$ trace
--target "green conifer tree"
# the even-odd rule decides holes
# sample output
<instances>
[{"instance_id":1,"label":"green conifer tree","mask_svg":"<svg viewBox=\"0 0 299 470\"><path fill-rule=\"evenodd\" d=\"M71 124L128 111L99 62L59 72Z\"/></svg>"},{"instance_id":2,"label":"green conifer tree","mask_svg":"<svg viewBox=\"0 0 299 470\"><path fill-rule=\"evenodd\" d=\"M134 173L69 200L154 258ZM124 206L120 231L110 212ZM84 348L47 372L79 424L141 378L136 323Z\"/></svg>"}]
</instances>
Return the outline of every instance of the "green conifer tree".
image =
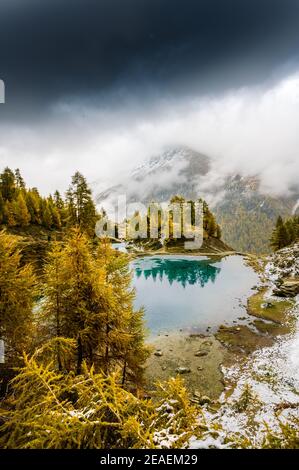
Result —
<instances>
[{"instance_id":1,"label":"green conifer tree","mask_svg":"<svg viewBox=\"0 0 299 470\"><path fill-rule=\"evenodd\" d=\"M12 170L7 167L6 167L2 173L0 175L0 187L4 201L11 201L14 197L16 189L16 185L15 176Z\"/></svg>"},{"instance_id":2,"label":"green conifer tree","mask_svg":"<svg viewBox=\"0 0 299 470\"><path fill-rule=\"evenodd\" d=\"M126 362L125 382L128 375L132 381L134 376L132 361L140 364L136 368L135 378L136 382L141 380L142 368L146 355L146 349L143 344L141 313L133 310L134 293L130 287L131 276L129 272L127 259L111 248L110 243L106 242L101 242L96 255L93 254L93 250L88 238L77 229L73 229L64 244L54 244L45 269L44 287L43 324L49 323L50 337L61 336L75 340L77 345L76 352L76 362L73 366L77 373L81 373L83 360L90 366L94 365L96 369L108 374L119 368L123 368Z\"/></svg>"},{"instance_id":3,"label":"green conifer tree","mask_svg":"<svg viewBox=\"0 0 299 470\"><path fill-rule=\"evenodd\" d=\"M96 269L89 241L78 229L72 229L62 248L54 245L48 262L46 266L45 281L45 290L47 294L45 298L44 310L52 327L52 334L74 339L77 345L76 360L76 372L80 374L84 358L91 365L94 361L94 354L98 348L103 327L102 320L105 306L110 302L105 289L103 268ZM57 327L53 329L53 324Z\"/></svg>"},{"instance_id":4,"label":"green conifer tree","mask_svg":"<svg viewBox=\"0 0 299 470\"><path fill-rule=\"evenodd\" d=\"M209 429L199 418L200 409L191 404L181 378L172 379L158 386L155 400L141 399L124 389L119 383L118 376L114 374L108 377L84 366L82 375L78 376L62 374L53 369L53 363L41 361L39 350L31 357L24 356L24 366L12 383L13 393L4 404L8 410L0 410L0 414L5 416L0 431L0 447L7 449L97 449L160 448L161 444L157 436L161 435L161 441L166 439L166 429L171 435L167 448L186 448L192 435L206 440ZM217 435L217 428L210 431Z\"/></svg>"},{"instance_id":5,"label":"green conifer tree","mask_svg":"<svg viewBox=\"0 0 299 470\"><path fill-rule=\"evenodd\" d=\"M16 187L20 190L24 190L25 188L25 183L23 177L22 177L19 169L16 169L15 172L15 177Z\"/></svg>"},{"instance_id":6,"label":"green conifer tree","mask_svg":"<svg viewBox=\"0 0 299 470\"><path fill-rule=\"evenodd\" d=\"M3 199L1 191L0 192L0 226L3 222L4 224L5 212L5 206L4 199Z\"/></svg>"},{"instance_id":7,"label":"green conifer tree","mask_svg":"<svg viewBox=\"0 0 299 470\"><path fill-rule=\"evenodd\" d=\"M96 219L97 221L96 209L92 199L92 193L82 173L76 172L72 179L72 182L67 192L66 197L68 212L68 221L71 226L79 226L83 230L90 235L94 234Z\"/></svg>"},{"instance_id":8,"label":"green conifer tree","mask_svg":"<svg viewBox=\"0 0 299 470\"><path fill-rule=\"evenodd\" d=\"M44 269L44 275L42 287L42 294L44 299L43 306L40 312L41 321L39 323L44 326L40 330L40 337L44 339L66 337L70 336L70 331L68 323L68 304L67 300L68 278L69 273L65 271L64 259L62 255L63 249L62 243L54 242L51 247ZM56 356L56 361L60 371L63 367L63 359L59 343L57 343Z\"/></svg>"},{"instance_id":9,"label":"green conifer tree","mask_svg":"<svg viewBox=\"0 0 299 470\"><path fill-rule=\"evenodd\" d=\"M54 196L54 204L59 214L61 225L64 226L67 224L68 216L67 207L64 201L59 192L60 191L55 191Z\"/></svg>"},{"instance_id":10,"label":"green conifer tree","mask_svg":"<svg viewBox=\"0 0 299 470\"><path fill-rule=\"evenodd\" d=\"M41 212L41 198L37 190L35 189L31 189L28 191L26 191L26 203L28 210L30 214L31 222L32 224L41 225L42 221Z\"/></svg>"},{"instance_id":11,"label":"green conifer tree","mask_svg":"<svg viewBox=\"0 0 299 470\"><path fill-rule=\"evenodd\" d=\"M53 199L50 195L47 201L49 209L51 215L52 223L54 228L59 229L61 228L61 219L59 211L55 204Z\"/></svg>"},{"instance_id":12,"label":"green conifer tree","mask_svg":"<svg viewBox=\"0 0 299 470\"><path fill-rule=\"evenodd\" d=\"M207 224L207 229L209 236L213 237L216 235L217 231L217 224L214 215L210 212L209 211L209 216Z\"/></svg>"},{"instance_id":13,"label":"green conifer tree","mask_svg":"<svg viewBox=\"0 0 299 470\"><path fill-rule=\"evenodd\" d=\"M285 225L283 220L281 216L279 216L276 223L276 226L273 232L270 242L271 245L275 251L280 249L288 245L289 241L288 233Z\"/></svg>"},{"instance_id":14,"label":"green conifer tree","mask_svg":"<svg viewBox=\"0 0 299 470\"><path fill-rule=\"evenodd\" d=\"M4 211L4 223L9 226L7 227L12 227L16 226L16 223L14 211L14 202L12 201L7 200L5 204Z\"/></svg>"},{"instance_id":15,"label":"green conifer tree","mask_svg":"<svg viewBox=\"0 0 299 470\"><path fill-rule=\"evenodd\" d=\"M13 206L14 218L17 226L23 227L27 227L29 225L31 218L30 214L27 207L25 199L22 192L20 192L17 197L15 201L13 202Z\"/></svg>"},{"instance_id":16,"label":"green conifer tree","mask_svg":"<svg viewBox=\"0 0 299 470\"><path fill-rule=\"evenodd\" d=\"M5 340L7 353L7 361L12 363L17 363L18 357L24 350L28 349L31 340L33 324L32 323L32 315L35 281L32 268L29 265L21 266L21 253L18 247L19 239L15 236L9 234L2 230L0 233L0 332L0 337Z\"/></svg>"},{"instance_id":17,"label":"green conifer tree","mask_svg":"<svg viewBox=\"0 0 299 470\"><path fill-rule=\"evenodd\" d=\"M50 208L47 200L46 199L42 199L41 202L41 210L42 224L45 228L49 229L51 228L53 224L53 220Z\"/></svg>"},{"instance_id":18,"label":"green conifer tree","mask_svg":"<svg viewBox=\"0 0 299 470\"><path fill-rule=\"evenodd\" d=\"M135 294L131 287L131 274L129 269L127 257L112 249L110 243L106 240L102 240L99 245L97 256L97 263L101 266L105 266L106 276L106 282L111 294L111 302L109 307L103 317L104 329L104 341L105 345L104 360L105 372L109 373L109 368L119 363L122 367L123 372L122 379L124 385L128 379L135 384L142 382L143 369L144 363L148 355L148 349L144 343L144 337L143 310L135 311L133 305Z\"/></svg>"}]
</instances>

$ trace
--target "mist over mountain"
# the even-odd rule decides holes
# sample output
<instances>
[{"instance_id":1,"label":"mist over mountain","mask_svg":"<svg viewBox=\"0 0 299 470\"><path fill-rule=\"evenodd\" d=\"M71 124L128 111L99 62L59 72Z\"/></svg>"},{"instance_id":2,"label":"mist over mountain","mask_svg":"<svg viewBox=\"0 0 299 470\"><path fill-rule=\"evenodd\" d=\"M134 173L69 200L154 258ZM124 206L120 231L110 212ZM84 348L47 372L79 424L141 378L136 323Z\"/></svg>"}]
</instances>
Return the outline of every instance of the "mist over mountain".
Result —
<instances>
[{"instance_id":1,"label":"mist over mountain","mask_svg":"<svg viewBox=\"0 0 299 470\"><path fill-rule=\"evenodd\" d=\"M211 167L210 159L206 156L192 150L186 147L179 147L175 148L170 148L160 155L152 157L149 161L136 168L121 182L104 191L97 194L97 202L113 202L116 197L121 194L126 194L127 202L137 202L148 203L153 200L161 202L166 201L174 194L181 194L189 198L195 198L198 194L198 188L199 180L204 178L210 171ZM97 183L94 183L94 189L97 189Z\"/></svg>"},{"instance_id":2,"label":"mist over mountain","mask_svg":"<svg viewBox=\"0 0 299 470\"><path fill-rule=\"evenodd\" d=\"M127 203L138 202L148 205L151 201L162 202L169 201L173 195L178 194L188 199L204 198L212 208L222 228L224 241L238 250L261 253L270 251L269 240L276 220L279 215L289 216L295 210L299 195L294 193L285 197L270 195L261 190L261 184L258 175L242 175L238 174L222 175L217 166L217 161L188 147L181 146L168 148L162 153L151 158L145 163L134 170L125 178L117 184L108 188L103 191L99 191L100 181L94 182L93 187L96 198L97 204L109 211L113 210L119 195L126 195Z\"/></svg>"}]
</instances>

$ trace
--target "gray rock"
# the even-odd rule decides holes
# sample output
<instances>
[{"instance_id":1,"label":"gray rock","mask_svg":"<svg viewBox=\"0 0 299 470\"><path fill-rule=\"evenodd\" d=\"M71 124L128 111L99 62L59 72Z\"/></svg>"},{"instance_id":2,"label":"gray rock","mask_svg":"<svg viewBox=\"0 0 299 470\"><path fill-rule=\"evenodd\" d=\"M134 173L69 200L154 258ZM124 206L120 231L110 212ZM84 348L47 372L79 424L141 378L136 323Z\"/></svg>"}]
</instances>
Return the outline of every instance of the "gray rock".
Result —
<instances>
[{"instance_id":1,"label":"gray rock","mask_svg":"<svg viewBox=\"0 0 299 470\"><path fill-rule=\"evenodd\" d=\"M156 350L158 351L155 351L154 355L158 357L162 357L163 356L163 352L160 350Z\"/></svg>"},{"instance_id":2,"label":"gray rock","mask_svg":"<svg viewBox=\"0 0 299 470\"><path fill-rule=\"evenodd\" d=\"M204 357L208 355L209 353L209 351L207 350L200 350L196 352L195 355L197 357Z\"/></svg>"},{"instance_id":3,"label":"gray rock","mask_svg":"<svg viewBox=\"0 0 299 470\"><path fill-rule=\"evenodd\" d=\"M194 391L193 395L193 399L192 401L200 405L210 404L212 401L208 396L202 395L198 391Z\"/></svg>"},{"instance_id":4,"label":"gray rock","mask_svg":"<svg viewBox=\"0 0 299 470\"><path fill-rule=\"evenodd\" d=\"M299 279L297 278L288 278L281 283L281 282L276 283L276 287L273 291L273 294L278 296L281 297L294 297L299 294Z\"/></svg>"},{"instance_id":5,"label":"gray rock","mask_svg":"<svg viewBox=\"0 0 299 470\"><path fill-rule=\"evenodd\" d=\"M266 302L262 304L261 307L261 308L265 309L274 307L272 306L274 305L270 302Z\"/></svg>"},{"instance_id":6,"label":"gray rock","mask_svg":"<svg viewBox=\"0 0 299 470\"><path fill-rule=\"evenodd\" d=\"M177 373L180 374L186 374L191 372L191 369L186 367L181 367L183 366L179 367L176 370Z\"/></svg>"},{"instance_id":7,"label":"gray rock","mask_svg":"<svg viewBox=\"0 0 299 470\"><path fill-rule=\"evenodd\" d=\"M207 404L209 404L213 401L207 396L202 396L200 400L200 404L202 405Z\"/></svg>"}]
</instances>

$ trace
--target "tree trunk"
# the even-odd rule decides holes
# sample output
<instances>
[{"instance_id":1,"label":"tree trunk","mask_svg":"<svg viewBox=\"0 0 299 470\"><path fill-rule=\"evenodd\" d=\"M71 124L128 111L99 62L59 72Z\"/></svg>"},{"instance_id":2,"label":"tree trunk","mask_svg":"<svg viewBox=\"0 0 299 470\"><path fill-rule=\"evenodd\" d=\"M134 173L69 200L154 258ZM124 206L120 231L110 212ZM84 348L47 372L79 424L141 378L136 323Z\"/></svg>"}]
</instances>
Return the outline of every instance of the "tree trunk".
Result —
<instances>
[{"instance_id":1,"label":"tree trunk","mask_svg":"<svg viewBox=\"0 0 299 470\"><path fill-rule=\"evenodd\" d=\"M81 336L79 335L77 339L77 375L79 375L81 374L83 358L83 350Z\"/></svg>"},{"instance_id":2,"label":"tree trunk","mask_svg":"<svg viewBox=\"0 0 299 470\"><path fill-rule=\"evenodd\" d=\"M106 318L106 342L105 359L105 372L107 376L109 372L109 314L107 311Z\"/></svg>"},{"instance_id":3,"label":"tree trunk","mask_svg":"<svg viewBox=\"0 0 299 470\"><path fill-rule=\"evenodd\" d=\"M125 360L123 369L122 380L122 386L124 386L126 381L126 373L127 365L127 361Z\"/></svg>"},{"instance_id":4,"label":"tree trunk","mask_svg":"<svg viewBox=\"0 0 299 470\"><path fill-rule=\"evenodd\" d=\"M56 325L57 330L56 333L59 338L61 336L60 319L60 318L59 297L57 293L56 303L57 301L57 306ZM58 367L59 371L62 371L61 351L60 345L59 343L57 346L57 355Z\"/></svg>"}]
</instances>

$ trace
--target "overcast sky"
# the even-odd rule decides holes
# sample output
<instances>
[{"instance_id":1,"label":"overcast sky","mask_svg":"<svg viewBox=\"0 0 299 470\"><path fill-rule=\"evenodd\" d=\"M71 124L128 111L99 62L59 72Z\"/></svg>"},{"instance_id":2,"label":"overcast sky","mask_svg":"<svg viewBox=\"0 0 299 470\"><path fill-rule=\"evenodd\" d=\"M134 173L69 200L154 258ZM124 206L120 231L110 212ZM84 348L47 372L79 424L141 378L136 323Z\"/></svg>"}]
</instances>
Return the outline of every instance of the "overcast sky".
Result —
<instances>
[{"instance_id":1,"label":"overcast sky","mask_svg":"<svg viewBox=\"0 0 299 470\"><path fill-rule=\"evenodd\" d=\"M260 174L265 189L282 194L299 183L299 0L0 0L0 77L6 84L6 104L0 104L0 166L20 167L29 185L39 186L43 193L67 187L71 175L79 168L91 181L99 180L108 185L116 181L128 170L169 145L184 144L212 157L222 173Z\"/></svg>"}]
</instances>

